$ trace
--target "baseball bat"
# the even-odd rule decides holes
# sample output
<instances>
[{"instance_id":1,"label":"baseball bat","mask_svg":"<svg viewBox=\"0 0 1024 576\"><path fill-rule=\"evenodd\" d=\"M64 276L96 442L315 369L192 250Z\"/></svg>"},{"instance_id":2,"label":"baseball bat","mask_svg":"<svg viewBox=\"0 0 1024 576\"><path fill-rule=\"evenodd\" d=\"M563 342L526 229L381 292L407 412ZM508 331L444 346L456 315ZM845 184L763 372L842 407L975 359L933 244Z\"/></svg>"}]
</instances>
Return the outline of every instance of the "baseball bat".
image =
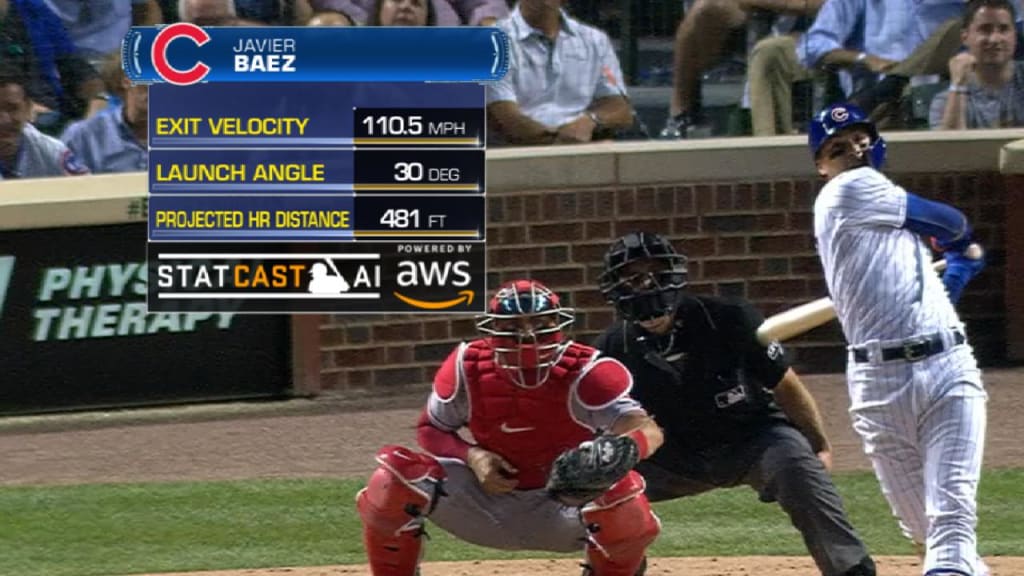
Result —
<instances>
[{"instance_id":1,"label":"baseball bat","mask_svg":"<svg viewBox=\"0 0 1024 576\"><path fill-rule=\"evenodd\" d=\"M834 319L836 315L832 300L828 297L824 297L787 310L767 318L757 329L756 336L760 343L767 346L773 341L783 341L805 333ZM982 250L980 246L972 243L964 253L970 258L979 259L982 255ZM940 259L933 262L933 268L937 273L945 269L946 265L945 259Z\"/></svg>"}]
</instances>

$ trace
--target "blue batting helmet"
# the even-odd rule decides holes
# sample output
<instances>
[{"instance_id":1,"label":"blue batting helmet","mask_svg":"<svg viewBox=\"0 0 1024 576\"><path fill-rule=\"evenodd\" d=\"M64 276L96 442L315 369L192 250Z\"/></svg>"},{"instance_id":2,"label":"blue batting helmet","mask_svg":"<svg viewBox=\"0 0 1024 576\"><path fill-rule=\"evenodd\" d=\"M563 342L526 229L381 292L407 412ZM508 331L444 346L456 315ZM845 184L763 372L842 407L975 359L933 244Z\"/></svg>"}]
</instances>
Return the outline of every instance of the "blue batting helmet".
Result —
<instances>
[{"instance_id":1,"label":"blue batting helmet","mask_svg":"<svg viewBox=\"0 0 1024 576\"><path fill-rule=\"evenodd\" d=\"M853 126L862 126L867 130L870 136L870 149L868 155L869 163L878 170L884 164L886 152L886 142L879 134L874 124L863 110L853 104L842 103L828 106L812 118L809 127L809 144L813 157L817 158L820 150L826 141L840 131Z\"/></svg>"}]
</instances>

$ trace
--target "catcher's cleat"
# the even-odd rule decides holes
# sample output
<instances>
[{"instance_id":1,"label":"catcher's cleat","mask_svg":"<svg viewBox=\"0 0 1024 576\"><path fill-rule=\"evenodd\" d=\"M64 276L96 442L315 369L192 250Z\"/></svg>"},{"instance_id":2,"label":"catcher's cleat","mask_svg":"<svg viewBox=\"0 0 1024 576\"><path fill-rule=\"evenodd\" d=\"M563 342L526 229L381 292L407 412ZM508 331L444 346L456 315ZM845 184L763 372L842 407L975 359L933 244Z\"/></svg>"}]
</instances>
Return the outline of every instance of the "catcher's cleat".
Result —
<instances>
[{"instance_id":1,"label":"catcher's cleat","mask_svg":"<svg viewBox=\"0 0 1024 576\"><path fill-rule=\"evenodd\" d=\"M640 565L635 574L635 576L645 576L647 564L646 557L644 557ZM581 576L597 576L590 565L586 564L582 564L583 571Z\"/></svg>"}]
</instances>

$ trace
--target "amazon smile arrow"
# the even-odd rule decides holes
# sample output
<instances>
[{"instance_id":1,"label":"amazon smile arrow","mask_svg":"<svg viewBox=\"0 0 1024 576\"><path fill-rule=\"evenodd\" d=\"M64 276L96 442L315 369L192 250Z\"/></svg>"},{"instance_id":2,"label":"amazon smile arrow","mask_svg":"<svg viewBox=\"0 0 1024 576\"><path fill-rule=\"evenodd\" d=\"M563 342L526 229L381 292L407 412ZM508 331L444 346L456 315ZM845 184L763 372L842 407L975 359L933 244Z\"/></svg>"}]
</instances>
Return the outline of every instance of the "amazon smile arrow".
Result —
<instances>
[{"instance_id":1,"label":"amazon smile arrow","mask_svg":"<svg viewBox=\"0 0 1024 576\"><path fill-rule=\"evenodd\" d=\"M465 301L467 306L472 303L474 296L474 291L470 290L463 290L459 292L459 297L449 300L438 302L425 301L411 298L397 292L393 292L394 296L407 304L418 308L434 310L444 309L453 307Z\"/></svg>"}]
</instances>

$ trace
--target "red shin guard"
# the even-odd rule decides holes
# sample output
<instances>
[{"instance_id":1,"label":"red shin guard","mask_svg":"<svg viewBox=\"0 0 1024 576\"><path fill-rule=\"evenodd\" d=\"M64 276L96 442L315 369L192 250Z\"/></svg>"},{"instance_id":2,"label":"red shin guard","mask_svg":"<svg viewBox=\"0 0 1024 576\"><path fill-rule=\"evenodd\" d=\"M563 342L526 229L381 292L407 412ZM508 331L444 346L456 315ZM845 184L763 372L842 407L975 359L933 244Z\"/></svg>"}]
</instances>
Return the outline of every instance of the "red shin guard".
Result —
<instances>
[{"instance_id":1,"label":"red shin guard","mask_svg":"<svg viewBox=\"0 0 1024 576\"><path fill-rule=\"evenodd\" d=\"M631 471L627 476L614 485L603 495L583 508L582 515L590 533L587 549L588 562L595 576L634 576L642 563L647 549L660 532L660 522L653 512L643 491L645 486L643 478L636 471Z\"/></svg>"},{"instance_id":2,"label":"red shin guard","mask_svg":"<svg viewBox=\"0 0 1024 576\"><path fill-rule=\"evenodd\" d=\"M377 453L377 461L382 465L371 476L367 486L356 495L357 508L363 523L363 539L373 576L414 576L422 553L423 524L440 492L440 485L445 476L444 470L434 458L396 446L386 446Z\"/></svg>"}]
</instances>

